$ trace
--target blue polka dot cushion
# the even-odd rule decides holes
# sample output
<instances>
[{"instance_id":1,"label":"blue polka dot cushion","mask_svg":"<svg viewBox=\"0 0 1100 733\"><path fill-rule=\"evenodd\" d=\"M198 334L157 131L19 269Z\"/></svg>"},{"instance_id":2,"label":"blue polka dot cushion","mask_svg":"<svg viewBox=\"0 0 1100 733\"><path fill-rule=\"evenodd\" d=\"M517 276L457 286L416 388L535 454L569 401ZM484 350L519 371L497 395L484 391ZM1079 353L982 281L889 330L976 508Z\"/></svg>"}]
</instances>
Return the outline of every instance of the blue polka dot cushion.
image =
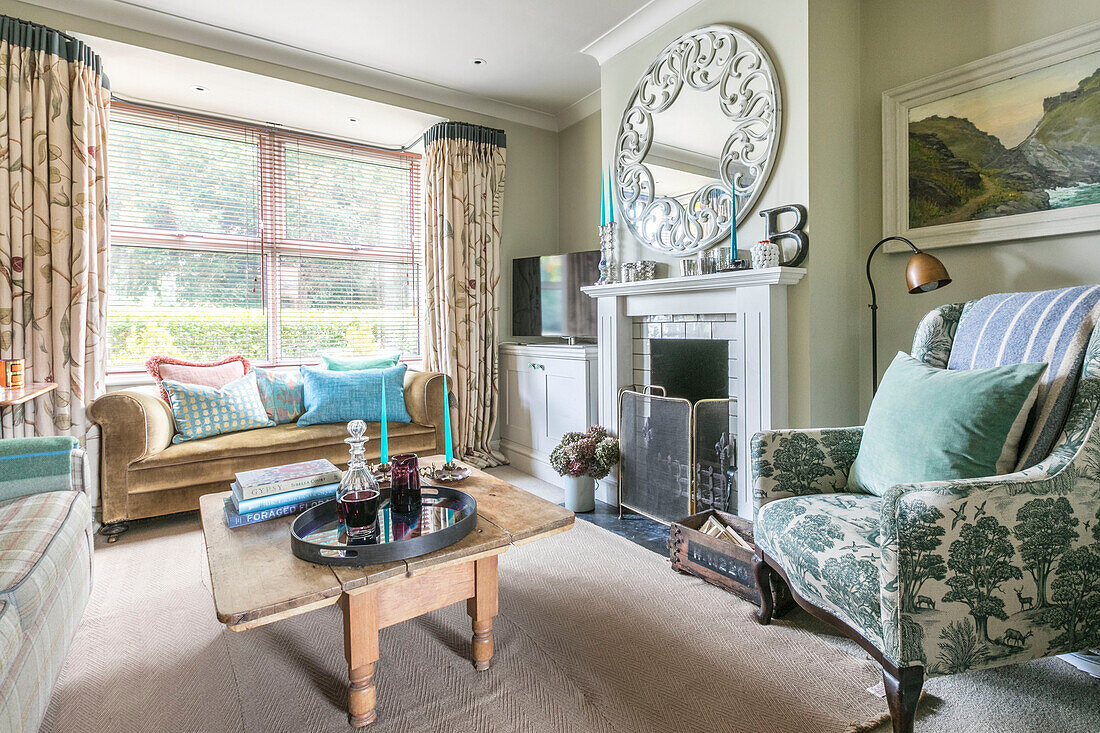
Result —
<instances>
[{"instance_id":1,"label":"blue polka dot cushion","mask_svg":"<svg viewBox=\"0 0 1100 733\"><path fill-rule=\"evenodd\" d=\"M163 380L163 385L167 393L175 420L177 433L173 438L173 444L228 433L273 426L274 422L268 416L259 392L255 374L251 372L219 388Z\"/></svg>"}]
</instances>

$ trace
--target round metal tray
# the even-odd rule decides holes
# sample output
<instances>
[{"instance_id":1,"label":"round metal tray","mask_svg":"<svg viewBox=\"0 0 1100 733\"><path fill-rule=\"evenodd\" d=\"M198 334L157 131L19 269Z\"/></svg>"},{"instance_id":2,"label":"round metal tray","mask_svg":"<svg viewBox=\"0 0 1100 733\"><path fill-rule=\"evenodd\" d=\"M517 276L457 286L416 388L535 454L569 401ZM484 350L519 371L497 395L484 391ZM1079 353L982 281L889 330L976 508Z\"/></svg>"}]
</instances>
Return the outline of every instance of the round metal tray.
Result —
<instances>
[{"instance_id":1,"label":"round metal tray","mask_svg":"<svg viewBox=\"0 0 1100 733\"><path fill-rule=\"evenodd\" d=\"M362 566L411 558L441 549L460 540L473 530L477 522L477 501L468 494L453 488L422 485L422 507L419 514L402 514L392 511L388 489L383 489L377 523L378 529L374 538L349 541L338 515L335 499L309 509L296 517L291 526L291 541L294 554L304 560L320 564Z\"/></svg>"}]
</instances>

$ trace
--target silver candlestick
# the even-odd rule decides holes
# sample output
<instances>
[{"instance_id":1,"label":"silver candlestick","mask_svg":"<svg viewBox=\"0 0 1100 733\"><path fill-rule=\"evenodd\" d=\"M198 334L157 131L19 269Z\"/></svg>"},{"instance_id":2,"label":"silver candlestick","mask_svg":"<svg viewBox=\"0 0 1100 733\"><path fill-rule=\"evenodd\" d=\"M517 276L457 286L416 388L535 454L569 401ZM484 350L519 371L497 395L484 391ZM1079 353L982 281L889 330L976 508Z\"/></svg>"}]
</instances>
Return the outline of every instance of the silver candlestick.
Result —
<instances>
[{"instance_id":1,"label":"silver candlestick","mask_svg":"<svg viewBox=\"0 0 1100 733\"><path fill-rule=\"evenodd\" d=\"M595 285L612 284L618 282L617 266L615 262L614 223L601 225L598 227L600 244L601 259L599 265L600 276Z\"/></svg>"}]
</instances>

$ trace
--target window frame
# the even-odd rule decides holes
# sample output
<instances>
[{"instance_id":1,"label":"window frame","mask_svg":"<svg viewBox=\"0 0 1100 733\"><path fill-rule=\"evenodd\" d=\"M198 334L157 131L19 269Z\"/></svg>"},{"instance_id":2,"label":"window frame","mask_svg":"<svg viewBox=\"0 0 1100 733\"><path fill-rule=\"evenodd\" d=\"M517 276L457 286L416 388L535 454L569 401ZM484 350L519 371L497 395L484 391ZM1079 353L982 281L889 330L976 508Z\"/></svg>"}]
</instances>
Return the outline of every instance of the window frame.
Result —
<instances>
[{"instance_id":1,"label":"window frame","mask_svg":"<svg viewBox=\"0 0 1100 733\"><path fill-rule=\"evenodd\" d=\"M266 321L266 353L264 359L250 359L254 365L266 368L292 367L319 363L319 358L282 358L279 257L289 256L406 264L412 268L415 295L413 299L414 321L419 324L423 315L424 261L421 212L423 191L420 168L423 155L407 149L393 150L289 130L277 126L256 124L116 100L112 100L111 119L140 124L171 123L175 128L207 136L227 130L254 138L258 146L257 165L259 227L255 236L181 231L112 224L108 219L110 245L198 251L259 254L261 259L262 305ZM335 157L400 160L409 170L408 214L410 238L409 248L370 248L360 244L314 240L291 239L287 236L285 151L292 145ZM122 383L145 371L144 364L115 364L108 360L106 373ZM417 364L422 360L424 332L418 328L416 353L402 353L401 362ZM109 339L111 311L108 299L107 315Z\"/></svg>"}]
</instances>

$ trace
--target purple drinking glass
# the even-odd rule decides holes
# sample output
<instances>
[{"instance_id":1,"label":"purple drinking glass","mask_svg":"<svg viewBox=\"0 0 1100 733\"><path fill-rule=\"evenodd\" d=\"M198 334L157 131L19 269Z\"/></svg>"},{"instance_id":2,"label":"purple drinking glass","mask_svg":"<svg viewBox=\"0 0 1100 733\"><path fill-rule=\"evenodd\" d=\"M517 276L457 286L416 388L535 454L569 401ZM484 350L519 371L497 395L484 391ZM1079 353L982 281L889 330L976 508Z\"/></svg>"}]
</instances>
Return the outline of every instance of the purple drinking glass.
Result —
<instances>
[{"instance_id":1,"label":"purple drinking glass","mask_svg":"<svg viewBox=\"0 0 1100 733\"><path fill-rule=\"evenodd\" d=\"M391 473L391 504L393 511L404 514L419 513L421 508L421 493L418 461L417 454L409 453L395 455L390 457Z\"/></svg>"}]
</instances>

